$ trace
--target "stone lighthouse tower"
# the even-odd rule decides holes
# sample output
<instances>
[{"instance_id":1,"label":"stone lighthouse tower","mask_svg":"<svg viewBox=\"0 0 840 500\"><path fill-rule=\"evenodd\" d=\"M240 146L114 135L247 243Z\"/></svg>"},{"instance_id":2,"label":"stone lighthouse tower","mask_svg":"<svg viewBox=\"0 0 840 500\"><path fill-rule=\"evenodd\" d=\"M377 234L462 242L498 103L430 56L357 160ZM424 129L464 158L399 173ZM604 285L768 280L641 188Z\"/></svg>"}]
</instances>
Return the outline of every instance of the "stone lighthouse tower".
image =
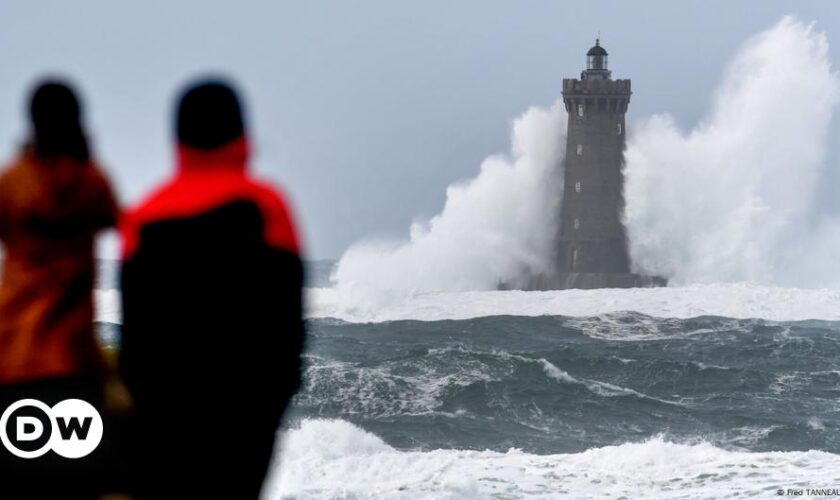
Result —
<instances>
[{"instance_id":1,"label":"stone lighthouse tower","mask_svg":"<svg viewBox=\"0 0 840 500\"><path fill-rule=\"evenodd\" d=\"M579 79L563 79L563 99L569 116L565 163L565 177L557 258L556 275L543 288L595 288L648 286L662 284L662 280L631 274L626 233L621 220L624 206L623 193L623 155L626 134L625 117L631 95L631 81L627 79L613 80L608 65L608 54L597 39L594 45L587 53L587 64Z\"/></svg>"}]
</instances>

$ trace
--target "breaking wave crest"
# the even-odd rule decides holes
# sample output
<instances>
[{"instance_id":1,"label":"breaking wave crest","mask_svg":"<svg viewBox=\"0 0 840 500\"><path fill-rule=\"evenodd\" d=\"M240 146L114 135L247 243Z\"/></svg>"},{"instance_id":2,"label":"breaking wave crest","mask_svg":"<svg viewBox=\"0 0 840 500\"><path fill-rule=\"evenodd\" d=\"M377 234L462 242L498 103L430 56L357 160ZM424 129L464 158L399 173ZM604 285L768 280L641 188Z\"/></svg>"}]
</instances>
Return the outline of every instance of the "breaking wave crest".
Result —
<instances>
[{"instance_id":1,"label":"breaking wave crest","mask_svg":"<svg viewBox=\"0 0 840 500\"><path fill-rule=\"evenodd\" d=\"M840 473L840 457L819 451L795 452L750 452L726 450L702 441L691 443L674 442L660 435L641 441L590 449L579 453L536 455L514 449L504 452L441 449L428 451L395 449L376 436L346 421L313 419L304 421L281 437L281 448L277 455L278 472L268 482L264 496L266 500L285 498L428 499L525 498L709 498L751 496L775 496L778 488L831 487L830 481Z\"/></svg>"}]
</instances>

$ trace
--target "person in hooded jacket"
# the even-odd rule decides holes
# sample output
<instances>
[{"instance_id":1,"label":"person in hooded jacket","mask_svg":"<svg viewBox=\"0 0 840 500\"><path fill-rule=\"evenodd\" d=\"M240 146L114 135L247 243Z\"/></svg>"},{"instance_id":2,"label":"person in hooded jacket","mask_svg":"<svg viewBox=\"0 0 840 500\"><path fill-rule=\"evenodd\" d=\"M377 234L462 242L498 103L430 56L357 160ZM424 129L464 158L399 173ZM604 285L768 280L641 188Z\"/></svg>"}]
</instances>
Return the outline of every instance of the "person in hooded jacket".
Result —
<instances>
[{"instance_id":1,"label":"person in hooded jacket","mask_svg":"<svg viewBox=\"0 0 840 500\"><path fill-rule=\"evenodd\" d=\"M138 435L136 495L140 498L258 498L271 459L275 436L286 405L300 384L300 359L304 335L301 300L303 272L298 239L288 206L279 190L255 179L248 173L249 145L239 99L229 84L213 80L198 82L186 89L179 100L176 120L177 170L171 178L125 216L121 228L123 243L122 289L123 317L120 371L134 399Z\"/></svg>"},{"instance_id":2,"label":"person in hooded jacket","mask_svg":"<svg viewBox=\"0 0 840 500\"><path fill-rule=\"evenodd\" d=\"M39 84L32 94L30 107L31 137L19 155L0 174L0 239L3 249L0 285L0 413L18 400L32 398L51 406L65 399L81 399L101 409L107 372L94 332L93 288L95 275L94 246L97 232L116 224L118 209L112 191L102 171L92 159L82 126L80 104L73 90L63 81L51 80ZM103 476L99 451L75 461L60 457L51 452L37 458L27 459L15 457L0 445L0 496L4 498L96 498L101 491Z\"/></svg>"}]
</instances>

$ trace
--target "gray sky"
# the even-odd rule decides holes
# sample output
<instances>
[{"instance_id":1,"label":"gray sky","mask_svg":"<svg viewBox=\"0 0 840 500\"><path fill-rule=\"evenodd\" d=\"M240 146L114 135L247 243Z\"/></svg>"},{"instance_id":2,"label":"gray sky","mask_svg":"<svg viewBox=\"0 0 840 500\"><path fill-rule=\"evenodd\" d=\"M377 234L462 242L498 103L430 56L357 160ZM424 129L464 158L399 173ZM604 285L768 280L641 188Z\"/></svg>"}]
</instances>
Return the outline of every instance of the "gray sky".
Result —
<instances>
[{"instance_id":1,"label":"gray sky","mask_svg":"<svg viewBox=\"0 0 840 500\"><path fill-rule=\"evenodd\" d=\"M413 218L434 215L442 205L448 183L474 176L483 157L508 150L509 123L531 105L548 105L559 97L562 77L576 77L584 63L584 55L599 31L615 77L632 78L634 93L629 119L670 111L684 128L693 125L704 114L727 61L745 39L791 13L827 32L835 65L840 55L840 3L829 1L629 1L570 2L548 1L392 1L322 2L147 0L143 2L3 0L0 10L0 156L10 158L26 134L25 99L32 82L49 72L70 76L82 92L94 146L125 203L132 203L169 174L172 166L171 119L175 91L191 77L208 71L228 75L238 82L245 95L256 153L255 166L260 174L284 185L294 202L310 258L336 258L356 239L372 235L405 236ZM840 146L835 146L830 160L836 165ZM113 253L113 240L105 249Z\"/></svg>"}]
</instances>

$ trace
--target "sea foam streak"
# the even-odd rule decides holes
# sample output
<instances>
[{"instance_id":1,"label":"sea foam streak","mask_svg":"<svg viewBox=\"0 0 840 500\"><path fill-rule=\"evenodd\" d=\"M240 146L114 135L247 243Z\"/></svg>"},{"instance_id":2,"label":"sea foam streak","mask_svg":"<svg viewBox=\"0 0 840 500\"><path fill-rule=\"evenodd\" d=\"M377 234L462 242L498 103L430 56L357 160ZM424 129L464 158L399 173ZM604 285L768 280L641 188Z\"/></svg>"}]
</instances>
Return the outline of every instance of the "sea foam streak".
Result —
<instances>
[{"instance_id":1,"label":"sea foam streak","mask_svg":"<svg viewBox=\"0 0 840 500\"><path fill-rule=\"evenodd\" d=\"M772 496L781 488L827 488L835 486L831 481L840 475L840 456L818 451L757 453L725 450L700 441L694 444L677 444L656 436L647 441L593 449L573 454L536 455L514 450L505 453L466 450L400 451L388 445L376 436L342 420L304 420L299 427L280 437L281 445L276 457L276 473L267 482L263 498L269 500L284 498L435 499L467 499L497 496L504 498L716 498L723 496Z\"/></svg>"}]
</instances>

